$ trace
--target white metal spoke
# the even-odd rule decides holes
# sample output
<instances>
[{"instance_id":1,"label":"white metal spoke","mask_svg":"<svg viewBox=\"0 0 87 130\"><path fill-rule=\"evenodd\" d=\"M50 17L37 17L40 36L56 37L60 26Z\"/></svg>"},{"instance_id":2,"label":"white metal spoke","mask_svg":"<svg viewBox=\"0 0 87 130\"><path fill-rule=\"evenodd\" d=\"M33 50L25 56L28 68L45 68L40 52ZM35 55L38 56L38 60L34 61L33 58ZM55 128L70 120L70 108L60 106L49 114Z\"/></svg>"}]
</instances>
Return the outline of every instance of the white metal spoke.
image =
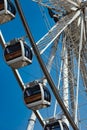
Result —
<instances>
[{"instance_id":1,"label":"white metal spoke","mask_svg":"<svg viewBox=\"0 0 87 130\"><path fill-rule=\"evenodd\" d=\"M35 116L34 112L32 112L30 119L28 123L27 130L33 130L34 129L34 125L36 120L36 114Z\"/></svg>"},{"instance_id":2,"label":"white metal spoke","mask_svg":"<svg viewBox=\"0 0 87 130\"><path fill-rule=\"evenodd\" d=\"M80 4L82 0L77 0L78 4Z\"/></svg>"},{"instance_id":3,"label":"white metal spoke","mask_svg":"<svg viewBox=\"0 0 87 130\"><path fill-rule=\"evenodd\" d=\"M47 1L43 0L39 1L40 0L31 0L38 3L43 6L54 9L54 10L58 10L59 11L60 10L61 12L60 8L65 8L62 10L65 10L69 12L72 10L73 7L76 11L77 6L78 7L80 6L75 2L71 0L45 0Z\"/></svg>"},{"instance_id":4,"label":"white metal spoke","mask_svg":"<svg viewBox=\"0 0 87 130\"><path fill-rule=\"evenodd\" d=\"M77 7L79 7L79 5L78 4L71 0L65 0L67 1L73 5Z\"/></svg>"},{"instance_id":5,"label":"white metal spoke","mask_svg":"<svg viewBox=\"0 0 87 130\"><path fill-rule=\"evenodd\" d=\"M36 43L38 47L40 51L40 55L41 54L53 43L51 42L55 42L54 41L67 27L80 15L80 11L77 11L75 14L73 13L70 14L61 19L57 24L52 27L46 35L45 35ZM43 48L42 51L39 47L39 46L43 45L42 46L45 44L46 44L45 48Z\"/></svg>"},{"instance_id":6,"label":"white metal spoke","mask_svg":"<svg viewBox=\"0 0 87 130\"><path fill-rule=\"evenodd\" d=\"M87 38L86 37L86 22L84 20L84 28L83 26L84 30L84 40L86 43Z\"/></svg>"},{"instance_id":7,"label":"white metal spoke","mask_svg":"<svg viewBox=\"0 0 87 130\"><path fill-rule=\"evenodd\" d=\"M63 61L61 61L60 72L58 82L58 86L57 87L59 91L60 82L61 78L61 74L62 70ZM53 114L55 118L56 114L57 106L58 103L56 99L54 109L54 114Z\"/></svg>"},{"instance_id":8,"label":"white metal spoke","mask_svg":"<svg viewBox=\"0 0 87 130\"><path fill-rule=\"evenodd\" d=\"M48 60L47 69L49 73L50 73L50 72L52 68L52 66L56 53L58 43L58 39L56 40L55 40L53 45L52 48L51 53ZM44 79L43 82L44 85L48 84L47 83L47 79Z\"/></svg>"},{"instance_id":9,"label":"white metal spoke","mask_svg":"<svg viewBox=\"0 0 87 130\"><path fill-rule=\"evenodd\" d=\"M78 106L78 95L79 89L79 85L80 71L80 64L81 52L83 39L83 19L82 17L81 24L81 34L80 38L79 51L78 64L78 71L77 80L77 84L76 97L76 106L75 111L76 109L75 114L75 123L78 124L77 121L78 116L77 118Z\"/></svg>"}]
</instances>

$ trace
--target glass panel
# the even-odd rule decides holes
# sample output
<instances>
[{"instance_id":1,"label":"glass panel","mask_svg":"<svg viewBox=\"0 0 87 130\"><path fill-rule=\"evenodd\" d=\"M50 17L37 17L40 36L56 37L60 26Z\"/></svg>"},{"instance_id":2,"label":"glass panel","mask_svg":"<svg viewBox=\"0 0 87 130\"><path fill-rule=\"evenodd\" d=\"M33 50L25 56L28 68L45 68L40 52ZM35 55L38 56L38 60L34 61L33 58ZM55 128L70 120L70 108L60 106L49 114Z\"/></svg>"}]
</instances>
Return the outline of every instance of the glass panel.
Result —
<instances>
[{"instance_id":1,"label":"glass panel","mask_svg":"<svg viewBox=\"0 0 87 130\"><path fill-rule=\"evenodd\" d=\"M41 91L39 85L34 85L36 86L26 89L26 90L24 94L24 97L35 95L41 93Z\"/></svg>"},{"instance_id":2,"label":"glass panel","mask_svg":"<svg viewBox=\"0 0 87 130\"><path fill-rule=\"evenodd\" d=\"M61 128L59 127L54 128L50 127L52 128L48 127L44 130L61 130Z\"/></svg>"},{"instance_id":3,"label":"glass panel","mask_svg":"<svg viewBox=\"0 0 87 130\"><path fill-rule=\"evenodd\" d=\"M0 4L5 2L4 1L4 0L0 0Z\"/></svg>"},{"instance_id":4,"label":"glass panel","mask_svg":"<svg viewBox=\"0 0 87 130\"><path fill-rule=\"evenodd\" d=\"M10 0L7 0L7 7L10 12L15 15L16 14L16 10L13 4Z\"/></svg>"},{"instance_id":5,"label":"glass panel","mask_svg":"<svg viewBox=\"0 0 87 130\"><path fill-rule=\"evenodd\" d=\"M18 43L16 44L7 46L5 50L5 55L11 53L15 52L19 50L21 50L21 48L20 43Z\"/></svg>"},{"instance_id":6,"label":"glass panel","mask_svg":"<svg viewBox=\"0 0 87 130\"><path fill-rule=\"evenodd\" d=\"M30 48L30 47L25 44L24 43L25 55L25 56L31 60L32 60L32 52Z\"/></svg>"},{"instance_id":7,"label":"glass panel","mask_svg":"<svg viewBox=\"0 0 87 130\"><path fill-rule=\"evenodd\" d=\"M63 130L69 130L68 126L63 122L62 124L63 126Z\"/></svg>"},{"instance_id":8,"label":"glass panel","mask_svg":"<svg viewBox=\"0 0 87 130\"><path fill-rule=\"evenodd\" d=\"M44 87L43 86L44 92L44 99L50 102L51 100L51 96L49 91L48 88Z\"/></svg>"},{"instance_id":9,"label":"glass panel","mask_svg":"<svg viewBox=\"0 0 87 130\"><path fill-rule=\"evenodd\" d=\"M48 124L50 125L46 127L45 130L61 130L61 128L58 122L52 124Z\"/></svg>"},{"instance_id":10,"label":"glass panel","mask_svg":"<svg viewBox=\"0 0 87 130\"><path fill-rule=\"evenodd\" d=\"M4 0L0 0L0 10L3 10L4 8Z\"/></svg>"}]
</instances>

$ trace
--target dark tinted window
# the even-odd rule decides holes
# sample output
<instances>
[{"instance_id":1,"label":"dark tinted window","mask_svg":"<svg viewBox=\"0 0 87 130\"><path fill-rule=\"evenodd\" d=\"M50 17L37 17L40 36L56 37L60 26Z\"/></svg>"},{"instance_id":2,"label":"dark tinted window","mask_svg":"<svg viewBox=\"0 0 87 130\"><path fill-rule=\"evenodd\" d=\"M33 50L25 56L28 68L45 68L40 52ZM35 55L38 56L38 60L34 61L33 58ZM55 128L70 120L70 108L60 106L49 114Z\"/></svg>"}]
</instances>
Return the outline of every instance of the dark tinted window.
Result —
<instances>
[{"instance_id":1,"label":"dark tinted window","mask_svg":"<svg viewBox=\"0 0 87 130\"><path fill-rule=\"evenodd\" d=\"M63 126L63 130L69 130L68 125L67 127L66 123L63 122L62 124Z\"/></svg>"},{"instance_id":2,"label":"dark tinted window","mask_svg":"<svg viewBox=\"0 0 87 130\"><path fill-rule=\"evenodd\" d=\"M55 123L51 123L46 126L44 130L61 130L60 124L57 122L53 122Z\"/></svg>"},{"instance_id":3,"label":"dark tinted window","mask_svg":"<svg viewBox=\"0 0 87 130\"><path fill-rule=\"evenodd\" d=\"M0 4L4 4L4 0L0 0Z\"/></svg>"},{"instance_id":4,"label":"dark tinted window","mask_svg":"<svg viewBox=\"0 0 87 130\"><path fill-rule=\"evenodd\" d=\"M32 60L32 52L30 48L30 47L25 44L24 43L25 55L25 56L31 60Z\"/></svg>"},{"instance_id":5,"label":"dark tinted window","mask_svg":"<svg viewBox=\"0 0 87 130\"><path fill-rule=\"evenodd\" d=\"M16 14L16 10L13 4L10 0L7 0L7 7L9 11L15 15Z\"/></svg>"},{"instance_id":6,"label":"dark tinted window","mask_svg":"<svg viewBox=\"0 0 87 130\"><path fill-rule=\"evenodd\" d=\"M31 96L36 94L41 93L41 91L39 85L35 85L34 87L27 88L24 93L24 97Z\"/></svg>"},{"instance_id":7,"label":"dark tinted window","mask_svg":"<svg viewBox=\"0 0 87 130\"><path fill-rule=\"evenodd\" d=\"M9 53L11 53L15 52L19 50L21 50L21 48L20 43L18 43L16 44L7 46L5 49L5 55Z\"/></svg>"},{"instance_id":8,"label":"dark tinted window","mask_svg":"<svg viewBox=\"0 0 87 130\"><path fill-rule=\"evenodd\" d=\"M50 102L51 100L51 95L48 89L49 88L43 87L44 93L44 99Z\"/></svg>"},{"instance_id":9,"label":"dark tinted window","mask_svg":"<svg viewBox=\"0 0 87 130\"><path fill-rule=\"evenodd\" d=\"M4 0L0 0L0 11L3 10L4 10Z\"/></svg>"}]
</instances>

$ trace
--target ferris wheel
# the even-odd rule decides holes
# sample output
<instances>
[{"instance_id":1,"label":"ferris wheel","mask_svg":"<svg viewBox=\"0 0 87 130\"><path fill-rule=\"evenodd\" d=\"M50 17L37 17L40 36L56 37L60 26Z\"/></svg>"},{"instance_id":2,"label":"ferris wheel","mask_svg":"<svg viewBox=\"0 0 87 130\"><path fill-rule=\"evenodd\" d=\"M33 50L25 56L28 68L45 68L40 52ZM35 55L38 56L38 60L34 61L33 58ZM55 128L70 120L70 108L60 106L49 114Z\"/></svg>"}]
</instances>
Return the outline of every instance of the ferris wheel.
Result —
<instances>
[{"instance_id":1,"label":"ferris wheel","mask_svg":"<svg viewBox=\"0 0 87 130\"><path fill-rule=\"evenodd\" d=\"M11 67L13 72L17 79L23 91L24 99L26 106L33 112L31 116L29 124L27 130L34 130L34 123L37 117L44 130L87 130L87 117L86 113L87 107L87 68L87 53L86 55L87 47L87 31L86 33L87 25L87 1L85 0L46 0L32 0L41 6L45 8L46 12L51 19L54 20L54 25L48 31L39 41L35 43L33 39L30 31L27 25L26 21L19 3L17 0L14 0L19 13L28 37L31 43L31 48L27 45L23 38L15 39L6 44L5 43L1 33L0 35L3 47L4 47L4 57L7 64ZM32 64L32 59L36 56L39 63L42 71L42 76L37 79L32 81L25 84L22 80L19 74L18 69L25 66ZM5 4L1 9L1 16L5 15L4 6L7 10L9 14L3 21L1 17L1 23L6 22L14 18L13 11L6 8L8 3L4 0L2 5ZM46 115L42 113L47 113ZM10 18L7 17L11 16Z\"/></svg>"}]
</instances>

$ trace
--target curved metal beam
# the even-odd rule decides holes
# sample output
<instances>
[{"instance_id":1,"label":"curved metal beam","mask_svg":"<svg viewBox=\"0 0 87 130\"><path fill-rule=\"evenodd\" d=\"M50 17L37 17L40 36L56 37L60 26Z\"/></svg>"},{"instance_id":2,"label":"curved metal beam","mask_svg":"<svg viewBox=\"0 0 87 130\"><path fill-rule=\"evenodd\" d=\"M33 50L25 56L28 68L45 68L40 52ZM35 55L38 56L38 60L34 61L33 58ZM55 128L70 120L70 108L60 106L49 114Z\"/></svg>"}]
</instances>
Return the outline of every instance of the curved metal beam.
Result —
<instances>
[{"instance_id":1,"label":"curved metal beam","mask_svg":"<svg viewBox=\"0 0 87 130\"><path fill-rule=\"evenodd\" d=\"M19 0L15 0L15 3L19 13L21 19L26 32L30 41L32 47L34 51L34 53L35 53L39 63L44 73L51 88L54 94L54 96L55 96L63 111L70 123L74 130L79 130L77 126L73 120L70 114L66 108L60 96L59 92L56 87L47 69L41 57L38 49L36 45L30 30L27 23L22 10L20 5Z\"/></svg>"}]
</instances>

